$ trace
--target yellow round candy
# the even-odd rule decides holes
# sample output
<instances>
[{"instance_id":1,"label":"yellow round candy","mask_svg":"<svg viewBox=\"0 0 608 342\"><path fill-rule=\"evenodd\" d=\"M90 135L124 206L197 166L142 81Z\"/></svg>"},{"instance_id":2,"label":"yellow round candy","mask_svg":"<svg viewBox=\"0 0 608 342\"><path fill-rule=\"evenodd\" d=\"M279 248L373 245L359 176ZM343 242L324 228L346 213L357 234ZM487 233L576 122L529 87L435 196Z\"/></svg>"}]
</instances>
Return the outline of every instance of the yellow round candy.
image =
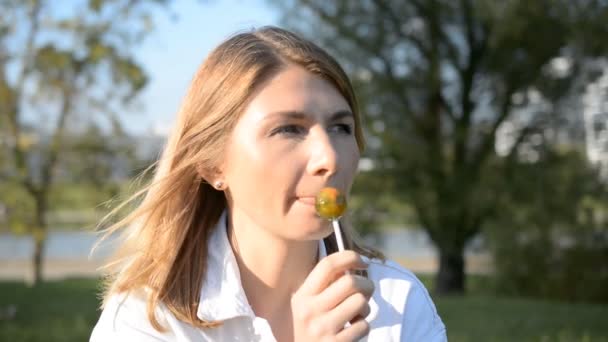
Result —
<instances>
[{"instance_id":1,"label":"yellow round candy","mask_svg":"<svg viewBox=\"0 0 608 342\"><path fill-rule=\"evenodd\" d=\"M345 197L336 188L330 187L324 188L317 194L315 204L316 211L319 216L326 219L336 219L340 218L343 214L345 210L347 205Z\"/></svg>"}]
</instances>

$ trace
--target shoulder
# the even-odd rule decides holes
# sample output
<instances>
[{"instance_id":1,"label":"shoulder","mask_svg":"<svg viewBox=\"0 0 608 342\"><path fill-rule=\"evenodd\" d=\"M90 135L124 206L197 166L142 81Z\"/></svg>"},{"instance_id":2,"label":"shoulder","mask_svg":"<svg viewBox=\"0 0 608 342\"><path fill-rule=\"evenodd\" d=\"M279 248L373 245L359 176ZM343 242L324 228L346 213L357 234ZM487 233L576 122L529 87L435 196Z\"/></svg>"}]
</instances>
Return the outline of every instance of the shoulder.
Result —
<instances>
[{"instance_id":1,"label":"shoulder","mask_svg":"<svg viewBox=\"0 0 608 342\"><path fill-rule=\"evenodd\" d=\"M171 338L171 332L160 332L154 328L148 320L147 307L147 301L144 294L122 294L115 294L108 298L105 304L99 320L95 326L90 339L91 342L112 340L117 341L136 341L140 340L163 341ZM162 325L166 325L165 316L167 311L160 305L155 312L157 318Z\"/></svg>"},{"instance_id":2,"label":"shoulder","mask_svg":"<svg viewBox=\"0 0 608 342\"><path fill-rule=\"evenodd\" d=\"M400 340L410 340L441 341L445 340L445 327L437 311L429 292L415 274L393 261L389 260L383 261L375 259L368 259L369 266L367 274L377 287L373 296L372 312L377 308L376 317L377 323L399 328Z\"/></svg>"},{"instance_id":3,"label":"shoulder","mask_svg":"<svg viewBox=\"0 0 608 342\"><path fill-rule=\"evenodd\" d=\"M396 279L422 284L419 280L414 273L406 269L397 263L389 259L384 260L365 258L364 256L364 261L369 264L369 272L378 278L387 279Z\"/></svg>"},{"instance_id":4,"label":"shoulder","mask_svg":"<svg viewBox=\"0 0 608 342\"><path fill-rule=\"evenodd\" d=\"M365 261L369 264L368 273L369 278L377 285L376 290L382 294L388 296L395 296L402 295L404 300L409 300L413 296L427 303L428 306L434 306L429 294L426 288L413 272L406 269L397 263L391 260L366 259Z\"/></svg>"}]
</instances>

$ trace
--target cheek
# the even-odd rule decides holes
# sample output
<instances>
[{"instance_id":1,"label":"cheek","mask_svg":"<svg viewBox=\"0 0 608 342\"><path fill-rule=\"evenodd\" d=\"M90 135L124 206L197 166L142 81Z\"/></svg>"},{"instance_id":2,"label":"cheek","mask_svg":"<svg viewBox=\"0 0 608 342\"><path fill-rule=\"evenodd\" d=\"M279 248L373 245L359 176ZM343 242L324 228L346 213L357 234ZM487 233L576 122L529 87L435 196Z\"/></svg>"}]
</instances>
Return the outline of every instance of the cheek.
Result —
<instances>
[{"instance_id":1,"label":"cheek","mask_svg":"<svg viewBox=\"0 0 608 342\"><path fill-rule=\"evenodd\" d=\"M351 185L354 180L355 175L357 174L360 156L359 150L356 144L349 144L348 148L346 149L342 163L344 166L344 173L346 177L346 181Z\"/></svg>"},{"instance_id":2,"label":"cheek","mask_svg":"<svg viewBox=\"0 0 608 342\"><path fill-rule=\"evenodd\" d=\"M235 205L255 216L262 215L269 215L271 211L275 211L282 206L286 194L292 185L294 176L297 172L295 168L295 161L291 158L286 158L289 154L256 144L245 146L241 145L238 152L232 155L238 157L232 159L228 180L231 193Z\"/></svg>"}]
</instances>

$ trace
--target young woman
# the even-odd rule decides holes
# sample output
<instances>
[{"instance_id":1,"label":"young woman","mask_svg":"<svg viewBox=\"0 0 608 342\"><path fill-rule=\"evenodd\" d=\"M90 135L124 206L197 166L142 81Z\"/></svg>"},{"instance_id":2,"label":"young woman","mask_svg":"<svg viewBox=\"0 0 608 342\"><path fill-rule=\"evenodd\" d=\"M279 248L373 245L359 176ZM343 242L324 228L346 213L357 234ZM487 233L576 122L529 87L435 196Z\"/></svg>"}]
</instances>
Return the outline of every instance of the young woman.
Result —
<instances>
[{"instance_id":1,"label":"young woman","mask_svg":"<svg viewBox=\"0 0 608 342\"><path fill-rule=\"evenodd\" d=\"M319 189L330 186L348 194L356 173L360 154L364 146L359 110L350 82L336 61L316 45L288 31L273 27L267 27L236 35L221 44L210 54L197 72L188 91L151 184L139 193L145 197L127 217L110 227L107 233L123 230L123 242L112 265L119 268L108 281L102 314L91 336L92 341L351 341L366 337L371 341L446 341L445 328L426 290L413 274L375 252L353 242L347 221L342 224L348 250L338 252L330 223L316 216L314 202Z\"/></svg>"}]
</instances>

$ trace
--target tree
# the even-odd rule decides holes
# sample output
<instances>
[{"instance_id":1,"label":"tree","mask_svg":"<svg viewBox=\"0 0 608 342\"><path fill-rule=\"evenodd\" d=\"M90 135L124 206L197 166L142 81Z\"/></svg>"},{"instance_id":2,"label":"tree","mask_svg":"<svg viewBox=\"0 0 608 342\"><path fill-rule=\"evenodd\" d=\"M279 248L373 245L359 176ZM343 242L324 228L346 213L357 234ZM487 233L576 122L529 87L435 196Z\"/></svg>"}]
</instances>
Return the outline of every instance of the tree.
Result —
<instances>
[{"instance_id":1,"label":"tree","mask_svg":"<svg viewBox=\"0 0 608 342\"><path fill-rule=\"evenodd\" d=\"M49 193L56 179L56 172L68 147L66 137L69 132L91 125L119 128L120 122L117 112L134 98L147 82L146 74L134 58L132 48L140 42L152 28L151 14L154 8L166 4L166 0L144 1L121 0L117 1L92 0L76 4L59 6L44 0L12 1L0 1L0 111L0 179L2 183L12 185L13 193L17 193L31 205L27 230L35 238L35 249L33 257L34 284L41 280L43 255L47 226L46 215L49 208Z\"/></svg>"},{"instance_id":2,"label":"tree","mask_svg":"<svg viewBox=\"0 0 608 342\"><path fill-rule=\"evenodd\" d=\"M353 77L366 118L369 141L368 157L374 158L376 176L394 180L391 187L377 191L393 191L414 206L418 219L439 249L440 266L435 284L437 293L463 293L465 286L463 249L467 241L480 232L484 224L497 210L495 178L506 165L520 157L531 137L546 130L560 115L570 117L581 114L566 110L562 98L576 99L599 73L596 62L605 55L608 45L605 40L590 38L605 36L608 30L608 5L605 1L583 0L496 1L490 0L333 1L311 0L294 0L280 3L285 12L285 24L321 43L336 54ZM496 156L498 131L507 123L512 127L513 136L503 155Z\"/></svg>"}]
</instances>

